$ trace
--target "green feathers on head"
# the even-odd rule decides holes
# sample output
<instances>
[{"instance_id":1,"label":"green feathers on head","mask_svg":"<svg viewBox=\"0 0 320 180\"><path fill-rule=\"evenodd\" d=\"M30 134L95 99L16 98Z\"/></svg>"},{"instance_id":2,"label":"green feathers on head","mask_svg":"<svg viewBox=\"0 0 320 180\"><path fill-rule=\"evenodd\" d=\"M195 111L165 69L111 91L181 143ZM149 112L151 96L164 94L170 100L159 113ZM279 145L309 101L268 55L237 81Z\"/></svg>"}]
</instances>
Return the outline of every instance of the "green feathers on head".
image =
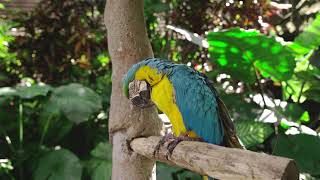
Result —
<instances>
[{"instance_id":1,"label":"green feathers on head","mask_svg":"<svg viewBox=\"0 0 320 180\"><path fill-rule=\"evenodd\" d=\"M128 98L129 96L129 83L133 81L135 78L135 74L139 69L140 67L144 65L144 61L142 61L138 63L133 65L128 71L126 75L123 77L122 82L122 87L124 95Z\"/></svg>"}]
</instances>

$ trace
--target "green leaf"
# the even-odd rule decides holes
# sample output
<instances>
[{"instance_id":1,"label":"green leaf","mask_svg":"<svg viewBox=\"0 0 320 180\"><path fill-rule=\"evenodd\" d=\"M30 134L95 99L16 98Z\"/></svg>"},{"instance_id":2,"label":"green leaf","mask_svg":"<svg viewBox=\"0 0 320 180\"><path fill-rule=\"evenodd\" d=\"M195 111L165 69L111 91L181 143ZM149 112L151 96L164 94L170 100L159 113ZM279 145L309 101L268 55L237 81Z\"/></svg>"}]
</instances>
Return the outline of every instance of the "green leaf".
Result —
<instances>
[{"instance_id":1,"label":"green leaf","mask_svg":"<svg viewBox=\"0 0 320 180\"><path fill-rule=\"evenodd\" d=\"M56 150L48 153L41 158L40 158L38 166L36 170L35 169L34 178L36 180L77 180L81 179L82 169L82 167L78 158L78 157L68 150L64 149L59 149L61 150Z\"/></svg>"},{"instance_id":2,"label":"green leaf","mask_svg":"<svg viewBox=\"0 0 320 180\"><path fill-rule=\"evenodd\" d=\"M90 154L94 157L104 159L110 161L112 160L112 155L111 157L112 152L112 148L111 144L106 142L104 143L100 142L102 143L100 143L92 150Z\"/></svg>"},{"instance_id":3,"label":"green leaf","mask_svg":"<svg viewBox=\"0 0 320 180\"><path fill-rule=\"evenodd\" d=\"M40 113L40 126L42 130L43 136L42 138L48 139L52 142L57 142L63 138L67 133L69 133L73 126L73 123L78 123L86 121L92 113L97 112L101 109L101 102L100 98L94 91L79 84L70 84L65 86L61 86L55 89L52 94L48 101L44 103L42 111Z\"/></svg>"},{"instance_id":4,"label":"green leaf","mask_svg":"<svg viewBox=\"0 0 320 180\"><path fill-rule=\"evenodd\" d=\"M59 105L55 102L57 101L53 101L49 99L49 101L48 101L43 104L43 108L41 112L40 113L40 119L44 119L43 120L50 118L60 118L61 113L60 110Z\"/></svg>"},{"instance_id":5,"label":"green leaf","mask_svg":"<svg viewBox=\"0 0 320 180\"><path fill-rule=\"evenodd\" d=\"M202 180L202 177L198 174L192 172L185 169L174 167L170 166L160 162L157 162L156 168L157 180L188 180L186 179L195 180Z\"/></svg>"},{"instance_id":6,"label":"green leaf","mask_svg":"<svg viewBox=\"0 0 320 180\"><path fill-rule=\"evenodd\" d=\"M79 84L72 83L74 84L65 85L55 89L49 101L57 105L63 114L72 122L76 123L80 123L88 120L90 116L94 113L100 111L98 110L102 109L101 97L92 90Z\"/></svg>"},{"instance_id":7,"label":"green leaf","mask_svg":"<svg viewBox=\"0 0 320 180\"><path fill-rule=\"evenodd\" d=\"M309 122L310 121L310 117L308 112L306 111L301 115L300 120L302 122Z\"/></svg>"},{"instance_id":8,"label":"green leaf","mask_svg":"<svg viewBox=\"0 0 320 180\"><path fill-rule=\"evenodd\" d=\"M41 132L45 134L43 138L48 139L51 143L53 142L54 143L59 141L68 133L69 133L73 126L73 122L69 121L63 116L59 106L56 101L53 101L49 100L48 102L44 103L42 111L40 113L40 121L39 121L41 129Z\"/></svg>"},{"instance_id":9,"label":"green leaf","mask_svg":"<svg viewBox=\"0 0 320 180\"><path fill-rule=\"evenodd\" d=\"M295 102L297 102L299 98L301 91L302 93L302 94L300 98L300 102L304 102L307 98L310 99L315 98L316 102L318 95L314 96L312 95L314 94L309 92L313 90L318 91L315 89L320 89L319 82L320 72L319 70L315 68L311 69L309 68L308 70L296 72L292 77L291 79L284 83L283 84L283 90L285 99L289 99L290 98ZM303 86L302 92L301 90L302 84Z\"/></svg>"},{"instance_id":10,"label":"green leaf","mask_svg":"<svg viewBox=\"0 0 320 180\"><path fill-rule=\"evenodd\" d=\"M106 142L104 143L100 142L91 152L92 157L86 164L86 169L92 180L104 180L111 179L112 165L112 145Z\"/></svg>"},{"instance_id":11,"label":"green leaf","mask_svg":"<svg viewBox=\"0 0 320 180\"><path fill-rule=\"evenodd\" d=\"M250 83L255 82L256 78L255 71L255 67L259 70L264 77L270 77L277 81L287 80L292 76L295 65L294 57L289 49L278 42L272 37L268 37L256 31L250 30L245 30L238 28L234 28L225 31L215 32L211 32L208 34L209 50L210 55L214 63L218 64L222 71L230 75L234 78Z\"/></svg>"},{"instance_id":12,"label":"green leaf","mask_svg":"<svg viewBox=\"0 0 320 180\"><path fill-rule=\"evenodd\" d=\"M157 180L171 180L172 178L172 173L174 173L179 170L177 167L173 167L160 162L157 162L156 167Z\"/></svg>"},{"instance_id":13,"label":"green leaf","mask_svg":"<svg viewBox=\"0 0 320 180\"><path fill-rule=\"evenodd\" d=\"M49 93L48 92L52 90L52 88L50 86L46 85L33 85L29 87L26 86L22 87L17 87L16 90L17 90L16 95L23 99L31 99L38 96L45 96Z\"/></svg>"},{"instance_id":14,"label":"green leaf","mask_svg":"<svg viewBox=\"0 0 320 180\"><path fill-rule=\"evenodd\" d=\"M96 158L93 160L89 161L89 164L88 164L91 168L92 169L91 176L91 180L111 180L112 164L111 162L105 161Z\"/></svg>"},{"instance_id":15,"label":"green leaf","mask_svg":"<svg viewBox=\"0 0 320 180\"><path fill-rule=\"evenodd\" d=\"M16 94L16 90L14 88L8 87L4 87L0 88L0 96L15 96Z\"/></svg>"},{"instance_id":16,"label":"green leaf","mask_svg":"<svg viewBox=\"0 0 320 180\"><path fill-rule=\"evenodd\" d=\"M99 54L97 57L98 62L102 65L100 66L106 66L110 61L109 55L108 57L106 54L102 53L103 54Z\"/></svg>"},{"instance_id":17,"label":"green leaf","mask_svg":"<svg viewBox=\"0 0 320 180\"><path fill-rule=\"evenodd\" d=\"M300 34L295 38L294 43L290 45L290 49L291 48L297 53L302 55L311 52L309 51L319 47L320 45L320 14L318 14L313 22Z\"/></svg>"},{"instance_id":18,"label":"green leaf","mask_svg":"<svg viewBox=\"0 0 320 180\"><path fill-rule=\"evenodd\" d=\"M52 89L50 86L46 85L33 85L29 87L26 86L20 87L15 88L7 87L0 88L0 96L17 96L23 99L31 99L38 96L45 96L49 93L48 92L52 90Z\"/></svg>"},{"instance_id":19,"label":"green leaf","mask_svg":"<svg viewBox=\"0 0 320 180\"><path fill-rule=\"evenodd\" d=\"M282 128L287 130L288 129L291 127L292 127L290 122L289 121L281 120L280 123L280 125Z\"/></svg>"},{"instance_id":20,"label":"green leaf","mask_svg":"<svg viewBox=\"0 0 320 180\"><path fill-rule=\"evenodd\" d=\"M275 151L274 153L275 155L287 157L295 160L296 161L299 168L300 172L304 172L309 173L313 175L320 175L320 155L319 151L320 147L320 138L316 136L308 135L304 134L300 134L298 135L280 135L276 141L276 138L273 142L273 148ZM274 147L275 145L276 143L276 147Z\"/></svg>"},{"instance_id":21,"label":"green leaf","mask_svg":"<svg viewBox=\"0 0 320 180\"><path fill-rule=\"evenodd\" d=\"M249 148L258 144L259 144L263 143L265 139L267 139L270 135L274 133L274 129L272 128L270 124L263 123L259 122L249 121L237 121L236 120L235 125L237 132L237 134L247 149L248 148Z\"/></svg>"}]
</instances>

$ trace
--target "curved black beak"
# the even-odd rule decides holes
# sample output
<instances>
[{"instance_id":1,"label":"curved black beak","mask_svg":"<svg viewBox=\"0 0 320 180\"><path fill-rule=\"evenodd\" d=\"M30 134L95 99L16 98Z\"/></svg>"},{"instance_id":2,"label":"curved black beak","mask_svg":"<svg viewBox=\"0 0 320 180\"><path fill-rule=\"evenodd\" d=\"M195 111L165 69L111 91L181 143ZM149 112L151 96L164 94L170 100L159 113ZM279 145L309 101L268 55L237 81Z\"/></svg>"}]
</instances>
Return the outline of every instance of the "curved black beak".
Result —
<instances>
[{"instance_id":1,"label":"curved black beak","mask_svg":"<svg viewBox=\"0 0 320 180\"><path fill-rule=\"evenodd\" d=\"M129 99L131 100L132 104L141 108L146 108L154 105L152 101L151 100L151 88L149 84L145 81L141 81L135 80L129 83Z\"/></svg>"}]
</instances>

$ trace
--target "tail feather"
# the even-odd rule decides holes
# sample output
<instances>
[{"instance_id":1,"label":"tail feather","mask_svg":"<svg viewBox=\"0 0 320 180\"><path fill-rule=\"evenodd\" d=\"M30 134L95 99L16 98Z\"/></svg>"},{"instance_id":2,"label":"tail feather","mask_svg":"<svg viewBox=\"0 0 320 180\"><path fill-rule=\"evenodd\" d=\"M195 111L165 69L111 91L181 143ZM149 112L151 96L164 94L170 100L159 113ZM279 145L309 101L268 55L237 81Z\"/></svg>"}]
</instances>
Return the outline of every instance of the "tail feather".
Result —
<instances>
[{"instance_id":1,"label":"tail feather","mask_svg":"<svg viewBox=\"0 0 320 180\"><path fill-rule=\"evenodd\" d=\"M241 144L236 134L236 130L230 116L228 111L225 105L219 96L216 98L218 106L219 119L221 120L223 128L224 128L224 145L227 147L235 148L244 149L244 148Z\"/></svg>"}]
</instances>

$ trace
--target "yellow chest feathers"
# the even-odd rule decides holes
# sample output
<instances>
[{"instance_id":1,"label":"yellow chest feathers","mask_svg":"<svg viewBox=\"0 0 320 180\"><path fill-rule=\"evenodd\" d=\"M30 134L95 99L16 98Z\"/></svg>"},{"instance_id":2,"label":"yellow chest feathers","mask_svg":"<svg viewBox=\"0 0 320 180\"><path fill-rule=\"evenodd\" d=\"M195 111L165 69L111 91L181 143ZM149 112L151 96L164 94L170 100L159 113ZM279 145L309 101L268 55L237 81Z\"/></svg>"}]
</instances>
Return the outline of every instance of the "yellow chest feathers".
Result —
<instances>
[{"instance_id":1,"label":"yellow chest feathers","mask_svg":"<svg viewBox=\"0 0 320 180\"><path fill-rule=\"evenodd\" d=\"M182 133L186 133L186 128L183 122L183 119L178 107L175 102L174 88L170 82L167 76L160 73L158 73L157 69L150 68L149 66L143 66L136 72L135 79L138 80L144 80L146 81L151 85L152 89L151 95L151 99L161 111L167 115L173 127L173 131L174 135L178 136Z\"/></svg>"},{"instance_id":2,"label":"yellow chest feathers","mask_svg":"<svg viewBox=\"0 0 320 180\"><path fill-rule=\"evenodd\" d=\"M156 104L158 108L168 116L173 127L173 131L176 136L178 136L182 133L186 133L186 129L184 125L182 116L175 102L174 91L172 84L170 82L166 76L164 76L161 81L152 87L151 97L152 101Z\"/></svg>"}]
</instances>

